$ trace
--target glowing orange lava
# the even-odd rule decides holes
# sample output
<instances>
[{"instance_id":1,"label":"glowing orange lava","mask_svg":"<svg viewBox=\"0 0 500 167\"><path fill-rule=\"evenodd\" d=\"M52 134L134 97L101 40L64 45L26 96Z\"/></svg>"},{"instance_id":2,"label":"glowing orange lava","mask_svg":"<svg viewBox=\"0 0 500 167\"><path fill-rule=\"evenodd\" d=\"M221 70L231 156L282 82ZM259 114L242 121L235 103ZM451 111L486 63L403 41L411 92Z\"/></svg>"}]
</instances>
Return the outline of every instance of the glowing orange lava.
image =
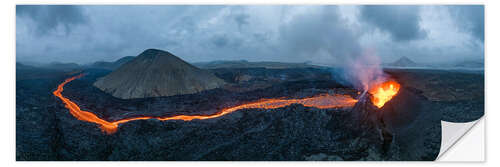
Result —
<instances>
[{"instance_id":1,"label":"glowing orange lava","mask_svg":"<svg viewBox=\"0 0 500 167\"><path fill-rule=\"evenodd\" d=\"M263 99L261 100L223 109L219 112L212 115L182 115L167 117L140 117L128 118L112 122L110 122L100 118L91 112L81 110L78 105L62 95L64 85L74 80L83 76L81 73L80 75L69 78L59 85L53 94L62 100L66 107L75 118L83 121L95 123L100 125L103 131L109 134L116 132L118 125L127 122L136 120L157 119L162 121L171 120L177 120L190 121L196 119L202 120L207 119L217 118L235 111L243 109L257 108L268 109L274 109L290 105L295 103L303 105L307 107L314 107L322 109L331 108L337 108L352 107L358 101L347 95L335 95L323 94L318 96L300 99Z\"/></svg>"},{"instance_id":2,"label":"glowing orange lava","mask_svg":"<svg viewBox=\"0 0 500 167\"><path fill-rule=\"evenodd\" d=\"M400 88L400 84L392 80L377 85L369 90L369 93L372 94L372 98L371 99L373 104L379 108L383 107L385 103L392 99L392 97L396 95L398 92Z\"/></svg>"}]
</instances>

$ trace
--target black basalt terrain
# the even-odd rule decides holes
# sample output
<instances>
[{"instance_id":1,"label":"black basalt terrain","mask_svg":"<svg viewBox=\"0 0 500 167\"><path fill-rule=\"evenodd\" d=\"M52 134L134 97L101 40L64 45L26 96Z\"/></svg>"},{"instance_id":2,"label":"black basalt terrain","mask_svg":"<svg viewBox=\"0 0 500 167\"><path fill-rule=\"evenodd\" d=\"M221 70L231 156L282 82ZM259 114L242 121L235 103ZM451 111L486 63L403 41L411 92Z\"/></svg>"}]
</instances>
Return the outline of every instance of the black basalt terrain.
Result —
<instances>
[{"instance_id":1,"label":"black basalt terrain","mask_svg":"<svg viewBox=\"0 0 500 167\"><path fill-rule=\"evenodd\" d=\"M442 117L443 106L453 106L460 102L449 101L438 105L426 96L426 92L404 84L399 94L379 110L368 102L364 104L364 112L369 119L360 119L356 109L321 109L295 104L275 109L245 109L217 118L207 120L177 121L140 120L121 124L116 133L110 134L103 133L98 125L78 120L70 114L61 101L52 95L57 85L68 76L75 74L62 72L51 77L19 80L16 83L16 160L23 160L349 160L434 160L439 152L441 134L440 121ZM193 94L125 100L116 98L92 86L93 81L111 72L106 70L92 69L84 70L85 76L66 85L63 95L71 99L84 110L93 112L100 117L109 121L138 116L168 116L182 114L213 114L222 108L260 99L281 97L296 98L310 97L322 93L338 93L359 96L357 91L332 80L328 69L295 69L212 69L213 73L228 83L227 87L208 90ZM400 80L405 75L414 75L415 72L391 71L394 77ZM244 75L249 76L244 80L237 80ZM259 86L247 86L243 89L242 84Z\"/></svg>"}]
</instances>

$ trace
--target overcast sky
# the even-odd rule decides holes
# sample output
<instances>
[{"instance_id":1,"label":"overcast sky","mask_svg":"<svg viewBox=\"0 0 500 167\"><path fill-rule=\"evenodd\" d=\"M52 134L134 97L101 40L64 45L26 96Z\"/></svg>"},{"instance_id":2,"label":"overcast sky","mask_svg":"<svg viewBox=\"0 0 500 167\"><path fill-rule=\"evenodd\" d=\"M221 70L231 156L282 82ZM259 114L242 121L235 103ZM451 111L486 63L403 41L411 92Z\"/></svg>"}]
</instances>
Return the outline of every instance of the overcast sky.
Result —
<instances>
[{"instance_id":1,"label":"overcast sky","mask_svg":"<svg viewBox=\"0 0 500 167\"><path fill-rule=\"evenodd\" d=\"M391 62L402 56L406 56L419 63L436 63L484 59L484 6L479 6L17 6L16 15L16 41L17 61L26 62L75 62L81 64L99 61L113 61L125 56L136 56L146 49L155 48L168 51L189 62L197 62L217 60L234 60L300 62L309 61L317 63L334 64L347 57L357 56L366 50L372 51L384 62Z\"/></svg>"}]
</instances>

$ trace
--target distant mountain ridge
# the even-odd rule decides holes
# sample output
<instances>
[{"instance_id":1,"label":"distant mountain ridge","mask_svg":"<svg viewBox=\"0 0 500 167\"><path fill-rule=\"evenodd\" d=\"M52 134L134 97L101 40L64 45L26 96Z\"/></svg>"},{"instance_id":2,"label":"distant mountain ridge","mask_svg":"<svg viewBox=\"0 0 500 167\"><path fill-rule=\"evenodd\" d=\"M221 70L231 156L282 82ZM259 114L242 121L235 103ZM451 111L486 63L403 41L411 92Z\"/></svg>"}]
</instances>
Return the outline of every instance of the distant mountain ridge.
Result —
<instances>
[{"instance_id":1,"label":"distant mountain ridge","mask_svg":"<svg viewBox=\"0 0 500 167\"><path fill-rule=\"evenodd\" d=\"M266 61L254 62L250 62L246 60L217 60L219 61L201 62L197 62L192 64L200 68L206 69L227 68L274 68L278 69L287 68L301 68L316 67L320 67L318 66L312 65L308 63L292 63L278 62Z\"/></svg>"},{"instance_id":2,"label":"distant mountain ridge","mask_svg":"<svg viewBox=\"0 0 500 167\"><path fill-rule=\"evenodd\" d=\"M31 69L35 68L35 67L28 65L26 65L22 63L16 62L16 70L18 70Z\"/></svg>"},{"instance_id":3,"label":"distant mountain ridge","mask_svg":"<svg viewBox=\"0 0 500 167\"><path fill-rule=\"evenodd\" d=\"M188 63L168 52L156 49L148 49L141 53L140 55L125 63L109 74L97 80L94 84L96 87L118 98L126 99L152 97L180 95L181 94L190 94L223 86L225 82L217 77L209 71L200 69Z\"/></svg>"},{"instance_id":4,"label":"distant mountain ridge","mask_svg":"<svg viewBox=\"0 0 500 167\"><path fill-rule=\"evenodd\" d=\"M476 61L463 61L455 64L455 67L470 68L484 68L484 60L478 60Z\"/></svg>"},{"instance_id":5,"label":"distant mountain ridge","mask_svg":"<svg viewBox=\"0 0 500 167\"><path fill-rule=\"evenodd\" d=\"M389 66L402 67L415 67L419 65L407 57L405 56L403 56L397 60L393 62L388 64Z\"/></svg>"},{"instance_id":6,"label":"distant mountain ridge","mask_svg":"<svg viewBox=\"0 0 500 167\"><path fill-rule=\"evenodd\" d=\"M127 57L123 57L113 62L99 61L96 62L90 65L91 68L95 68L104 69L112 70L116 69L122 65L134 59L136 57L132 56L125 56Z\"/></svg>"}]
</instances>

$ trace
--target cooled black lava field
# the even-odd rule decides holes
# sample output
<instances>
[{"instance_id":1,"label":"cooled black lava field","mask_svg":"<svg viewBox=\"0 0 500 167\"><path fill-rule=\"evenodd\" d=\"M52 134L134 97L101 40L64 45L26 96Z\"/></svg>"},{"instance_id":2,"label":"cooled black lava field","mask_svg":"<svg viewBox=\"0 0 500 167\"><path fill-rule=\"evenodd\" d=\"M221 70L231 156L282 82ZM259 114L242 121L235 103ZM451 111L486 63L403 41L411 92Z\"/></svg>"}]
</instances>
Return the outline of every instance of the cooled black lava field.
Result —
<instances>
[{"instance_id":1,"label":"cooled black lava field","mask_svg":"<svg viewBox=\"0 0 500 167\"><path fill-rule=\"evenodd\" d=\"M374 112L385 112L372 116L374 108L369 102L349 108L320 109L299 104L294 104L274 109L242 109L214 119L184 121L180 120L162 121L153 119L133 121L120 125L115 133L109 134L102 131L99 125L79 120L72 115L59 98L51 94L64 79L84 72L84 77L74 80L66 85L62 94L80 106L81 110L90 111L100 118L110 121L133 117L146 116L204 115L213 114L224 108L264 98L306 98L321 94L343 94L359 99L359 91L332 76L335 69L310 67L277 69L265 68L222 68L210 69L216 76L228 83L223 87L192 94L124 100L113 97L92 85L98 78L112 72L108 70L88 68L75 70L36 68L16 69L16 160L23 160L349 160L434 160L439 153L441 138L441 120L455 122L466 122L478 119L484 114L484 73L454 70L386 69L385 72L397 80L401 85L400 93L380 110ZM369 122L364 117L375 117L384 121Z\"/></svg>"}]
</instances>

